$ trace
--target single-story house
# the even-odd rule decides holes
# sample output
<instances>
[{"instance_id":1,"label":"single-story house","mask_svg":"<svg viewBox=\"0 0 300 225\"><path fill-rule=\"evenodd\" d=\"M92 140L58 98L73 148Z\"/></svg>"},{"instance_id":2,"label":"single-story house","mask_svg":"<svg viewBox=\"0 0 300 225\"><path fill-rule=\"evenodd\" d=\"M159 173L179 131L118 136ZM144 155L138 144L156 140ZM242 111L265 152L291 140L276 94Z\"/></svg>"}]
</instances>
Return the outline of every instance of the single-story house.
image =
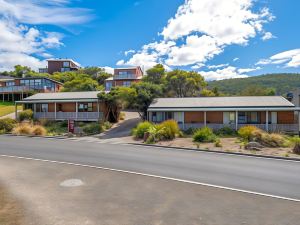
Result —
<instances>
[{"instance_id":1,"label":"single-story house","mask_svg":"<svg viewBox=\"0 0 300 225\"><path fill-rule=\"evenodd\" d=\"M268 131L281 132L298 132L300 119L295 117L294 113L297 112L299 118L299 111L300 109L286 99L280 96L248 96L246 97L204 97L182 98L161 98L155 99L148 109L148 120L152 122L157 123L170 119L173 119L177 121L181 129L198 128L205 126L211 127L213 129L219 129L223 127L230 127L237 130L241 127L247 125L253 125Z\"/></svg>"},{"instance_id":2,"label":"single-story house","mask_svg":"<svg viewBox=\"0 0 300 225\"><path fill-rule=\"evenodd\" d=\"M23 104L25 109L31 109L34 114L34 118L38 119L59 120L64 120L87 121L94 121L103 120L103 116L105 112L106 108L105 104L99 100L97 96L100 91L91 91L87 92L68 92L46 93L39 93L24 99L16 102L16 109L18 104Z\"/></svg>"}]
</instances>

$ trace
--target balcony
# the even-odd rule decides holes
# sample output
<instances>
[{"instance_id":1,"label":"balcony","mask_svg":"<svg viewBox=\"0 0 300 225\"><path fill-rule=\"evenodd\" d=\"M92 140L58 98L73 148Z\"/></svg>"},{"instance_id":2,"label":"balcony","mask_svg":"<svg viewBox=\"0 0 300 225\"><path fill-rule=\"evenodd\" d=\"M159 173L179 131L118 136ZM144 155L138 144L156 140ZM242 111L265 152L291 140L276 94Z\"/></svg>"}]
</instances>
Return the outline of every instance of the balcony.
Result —
<instances>
[{"instance_id":1,"label":"balcony","mask_svg":"<svg viewBox=\"0 0 300 225\"><path fill-rule=\"evenodd\" d=\"M0 87L0 93L14 93L25 92L30 90L32 89L28 86L8 86L4 87Z\"/></svg>"},{"instance_id":2,"label":"balcony","mask_svg":"<svg viewBox=\"0 0 300 225\"><path fill-rule=\"evenodd\" d=\"M103 112L76 112L52 112L37 112L35 113L34 114L34 118L37 119L59 120L67 120L72 119L70 120L87 121L95 121L102 120L103 118Z\"/></svg>"},{"instance_id":3,"label":"balcony","mask_svg":"<svg viewBox=\"0 0 300 225\"><path fill-rule=\"evenodd\" d=\"M118 75L114 75L114 79L136 79L137 75L136 77L136 74L120 74Z\"/></svg>"}]
</instances>

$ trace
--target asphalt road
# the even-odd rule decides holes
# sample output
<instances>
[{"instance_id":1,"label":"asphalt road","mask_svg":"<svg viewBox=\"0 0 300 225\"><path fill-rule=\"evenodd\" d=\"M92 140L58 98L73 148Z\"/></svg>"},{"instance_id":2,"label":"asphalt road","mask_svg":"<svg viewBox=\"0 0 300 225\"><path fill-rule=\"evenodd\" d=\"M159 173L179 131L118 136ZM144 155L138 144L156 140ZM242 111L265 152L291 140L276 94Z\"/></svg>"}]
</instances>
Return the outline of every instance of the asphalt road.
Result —
<instances>
[{"instance_id":1,"label":"asphalt road","mask_svg":"<svg viewBox=\"0 0 300 225\"><path fill-rule=\"evenodd\" d=\"M247 157L200 152L179 150L126 145L119 145L79 142L52 139L0 136L0 154L41 159L61 161L103 167L130 171L198 182L255 192L295 199L300 199L300 163L291 161L267 159L252 157Z\"/></svg>"}]
</instances>

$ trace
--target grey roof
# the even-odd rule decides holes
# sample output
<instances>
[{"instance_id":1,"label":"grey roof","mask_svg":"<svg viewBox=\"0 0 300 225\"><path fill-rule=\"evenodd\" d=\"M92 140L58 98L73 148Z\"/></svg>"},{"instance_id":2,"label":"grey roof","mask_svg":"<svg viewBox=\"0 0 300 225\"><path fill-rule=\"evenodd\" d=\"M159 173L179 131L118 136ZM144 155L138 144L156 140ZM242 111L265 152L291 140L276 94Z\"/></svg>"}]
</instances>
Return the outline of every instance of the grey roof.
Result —
<instances>
[{"instance_id":1,"label":"grey roof","mask_svg":"<svg viewBox=\"0 0 300 225\"><path fill-rule=\"evenodd\" d=\"M18 102L26 102L37 101L41 101L46 100L44 101L55 100L74 100L93 99L98 99L97 95L101 92L99 91L91 91L87 92L66 92L48 93L39 93L26 98Z\"/></svg>"},{"instance_id":2,"label":"grey roof","mask_svg":"<svg viewBox=\"0 0 300 225\"><path fill-rule=\"evenodd\" d=\"M205 97L183 98L161 98L155 99L149 107L150 109L159 108L248 108L252 107L253 108L259 107L263 108L270 107L295 107L291 102L280 96L246 96L244 97Z\"/></svg>"}]
</instances>

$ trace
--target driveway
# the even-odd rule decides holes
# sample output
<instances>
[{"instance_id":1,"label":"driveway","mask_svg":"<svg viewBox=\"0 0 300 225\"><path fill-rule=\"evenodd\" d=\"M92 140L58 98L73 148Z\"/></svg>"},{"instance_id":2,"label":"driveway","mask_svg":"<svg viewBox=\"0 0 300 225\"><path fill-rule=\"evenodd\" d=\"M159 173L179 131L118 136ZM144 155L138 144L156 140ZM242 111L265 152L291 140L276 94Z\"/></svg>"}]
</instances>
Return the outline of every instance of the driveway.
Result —
<instances>
[{"instance_id":1,"label":"driveway","mask_svg":"<svg viewBox=\"0 0 300 225\"><path fill-rule=\"evenodd\" d=\"M176 225L217 225L294 225L299 224L300 217L299 210L299 203L289 201L243 193L168 180L131 174L92 168L39 161L12 158L0 157L0 180L21 203L24 208L24 218L23 225L113 225L119 224L126 225L140 224L159 225L165 224Z\"/></svg>"}]
</instances>

